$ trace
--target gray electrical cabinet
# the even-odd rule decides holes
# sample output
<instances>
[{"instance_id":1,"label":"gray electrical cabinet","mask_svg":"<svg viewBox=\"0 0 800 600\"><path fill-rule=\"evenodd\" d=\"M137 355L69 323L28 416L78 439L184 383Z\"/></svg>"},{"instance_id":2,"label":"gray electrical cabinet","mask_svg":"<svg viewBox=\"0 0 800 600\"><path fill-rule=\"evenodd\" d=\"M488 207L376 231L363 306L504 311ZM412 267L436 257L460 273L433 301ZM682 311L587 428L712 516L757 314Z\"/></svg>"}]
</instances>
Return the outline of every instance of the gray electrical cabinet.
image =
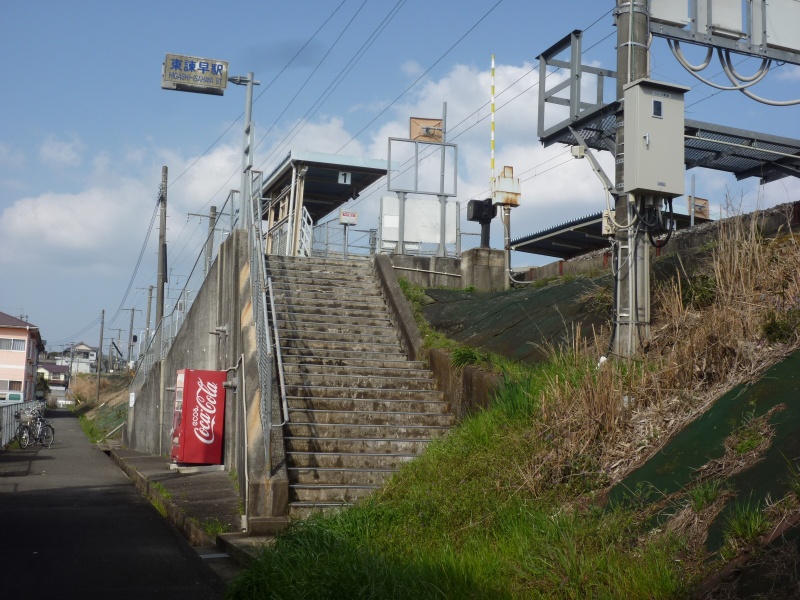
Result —
<instances>
[{"instance_id":1,"label":"gray electrical cabinet","mask_svg":"<svg viewBox=\"0 0 800 600\"><path fill-rule=\"evenodd\" d=\"M669 198L684 195L684 95L690 88L646 79L640 79L624 86L624 178L623 193L643 194Z\"/></svg>"}]
</instances>

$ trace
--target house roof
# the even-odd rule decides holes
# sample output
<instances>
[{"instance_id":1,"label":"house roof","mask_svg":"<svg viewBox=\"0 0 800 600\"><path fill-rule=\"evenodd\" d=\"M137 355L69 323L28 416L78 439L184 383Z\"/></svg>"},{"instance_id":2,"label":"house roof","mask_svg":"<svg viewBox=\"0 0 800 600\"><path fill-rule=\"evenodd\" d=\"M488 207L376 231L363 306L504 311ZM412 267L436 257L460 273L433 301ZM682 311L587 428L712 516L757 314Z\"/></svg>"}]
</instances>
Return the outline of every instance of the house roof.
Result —
<instances>
[{"instance_id":1,"label":"house roof","mask_svg":"<svg viewBox=\"0 0 800 600\"><path fill-rule=\"evenodd\" d=\"M4 327L25 328L36 328L33 325L21 319L12 316L2 312L0 312L0 326Z\"/></svg>"},{"instance_id":2,"label":"house roof","mask_svg":"<svg viewBox=\"0 0 800 600\"><path fill-rule=\"evenodd\" d=\"M33 337L36 344L37 349L41 352L45 350L45 346L40 334L38 327L35 326L25 321L2 312L0 312L0 327L24 329Z\"/></svg>"},{"instance_id":3,"label":"house roof","mask_svg":"<svg viewBox=\"0 0 800 600\"><path fill-rule=\"evenodd\" d=\"M49 364L40 364L39 368L47 371L53 374L58 373L69 373L69 365L57 365L47 363Z\"/></svg>"}]
</instances>

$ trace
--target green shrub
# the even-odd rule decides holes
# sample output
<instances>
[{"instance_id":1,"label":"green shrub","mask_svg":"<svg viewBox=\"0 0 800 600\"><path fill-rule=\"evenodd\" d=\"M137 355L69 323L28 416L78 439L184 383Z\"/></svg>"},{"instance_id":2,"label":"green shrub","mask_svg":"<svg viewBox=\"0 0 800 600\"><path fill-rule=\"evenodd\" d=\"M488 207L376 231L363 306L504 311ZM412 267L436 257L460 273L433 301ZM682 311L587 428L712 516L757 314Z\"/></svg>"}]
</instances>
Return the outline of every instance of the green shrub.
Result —
<instances>
[{"instance_id":1,"label":"green shrub","mask_svg":"<svg viewBox=\"0 0 800 600\"><path fill-rule=\"evenodd\" d=\"M762 326L762 332L768 343L785 343L790 341L796 336L798 328L800 324L800 309L791 309L786 311L778 311L772 310L768 312L764 319Z\"/></svg>"}]
</instances>

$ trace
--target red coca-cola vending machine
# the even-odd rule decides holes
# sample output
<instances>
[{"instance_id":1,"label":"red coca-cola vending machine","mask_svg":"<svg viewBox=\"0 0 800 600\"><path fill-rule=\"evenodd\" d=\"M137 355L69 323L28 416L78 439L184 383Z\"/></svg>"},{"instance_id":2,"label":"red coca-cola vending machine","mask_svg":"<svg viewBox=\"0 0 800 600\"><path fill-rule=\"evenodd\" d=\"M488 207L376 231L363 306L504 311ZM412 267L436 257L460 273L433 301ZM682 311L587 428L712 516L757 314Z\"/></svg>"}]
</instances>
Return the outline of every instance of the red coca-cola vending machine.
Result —
<instances>
[{"instance_id":1,"label":"red coca-cola vending machine","mask_svg":"<svg viewBox=\"0 0 800 600\"><path fill-rule=\"evenodd\" d=\"M222 465L225 398L225 391L223 384L226 379L226 371L216 371L183 369L177 371L172 434L172 459L178 463Z\"/></svg>"}]
</instances>

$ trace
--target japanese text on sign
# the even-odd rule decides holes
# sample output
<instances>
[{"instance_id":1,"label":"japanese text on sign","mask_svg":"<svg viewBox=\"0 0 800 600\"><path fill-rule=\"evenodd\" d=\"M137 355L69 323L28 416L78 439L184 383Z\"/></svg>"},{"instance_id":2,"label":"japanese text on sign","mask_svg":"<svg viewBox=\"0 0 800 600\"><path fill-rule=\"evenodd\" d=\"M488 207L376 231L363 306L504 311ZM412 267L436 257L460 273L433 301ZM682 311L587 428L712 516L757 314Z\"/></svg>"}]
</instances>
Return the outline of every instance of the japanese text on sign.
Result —
<instances>
[{"instance_id":1,"label":"japanese text on sign","mask_svg":"<svg viewBox=\"0 0 800 600\"><path fill-rule=\"evenodd\" d=\"M228 71L228 62L217 60L179 55L167 54L163 69L162 88L175 89L179 86L183 87L187 86L206 89L223 90L227 87Z\"/></svg>"}]
</instances>

